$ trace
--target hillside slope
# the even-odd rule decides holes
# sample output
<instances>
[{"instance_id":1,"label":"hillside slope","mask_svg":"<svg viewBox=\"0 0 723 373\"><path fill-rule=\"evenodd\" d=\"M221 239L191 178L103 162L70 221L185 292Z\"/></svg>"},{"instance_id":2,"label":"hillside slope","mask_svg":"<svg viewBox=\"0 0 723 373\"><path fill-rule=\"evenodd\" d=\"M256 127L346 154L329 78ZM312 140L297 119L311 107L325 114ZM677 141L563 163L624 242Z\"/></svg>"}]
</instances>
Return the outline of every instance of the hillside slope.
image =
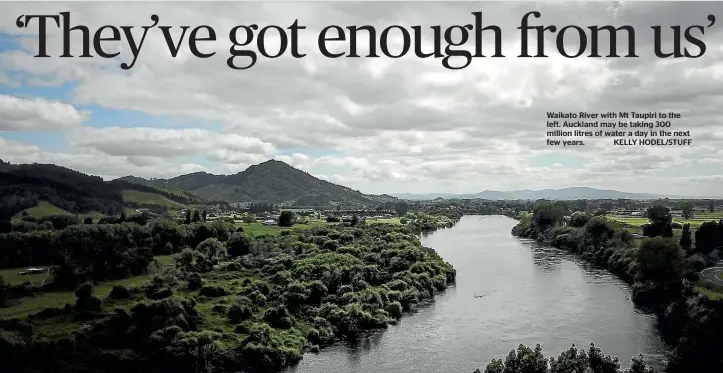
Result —
<instances>
[{"instance_id":1,"label":"hillside slope","mask_svg":"<svg viewBox=\"0 0 723 373\"><path fill-rule=\"evenodd\" d=\"M0 220L10 218L23 211L37 206L41 203L46 203L55 207L60 211L66 211L70 213L99 213L105 215L120 215L132 201L124 201L123 192L129 190L134 190L147 196L154 196L152 200L170 201L182 205L194 202L192 198L187 198L177 194L167 192L150 186L131 183L123 180L105 181L101 177L89 175L67 168L50 164L22 164L14 165L3 162L0 166ZM159 206L163 208L168 206Z\"/></svg>"},{"instance_id":2,"label":"hillside slope","mask_svg":"<svg viewBox=\"0 0 723 373\"><path fill-rule=\"evenodd\" d=\"M387 195L383 196L366 195L358 191L322 180L280 161L271 160L251 166L245 170L233 175L214 175L203 172L198 172L169 179L162 179L144 180L143 182L156 186L163 185L181 189L210 200L218 200L228 202L247 202L296 203L300 205L311 206L319 206L340 203L348 205L372 206L385 201L392 201L396 198Z\"/></svg>"}]
</instances>

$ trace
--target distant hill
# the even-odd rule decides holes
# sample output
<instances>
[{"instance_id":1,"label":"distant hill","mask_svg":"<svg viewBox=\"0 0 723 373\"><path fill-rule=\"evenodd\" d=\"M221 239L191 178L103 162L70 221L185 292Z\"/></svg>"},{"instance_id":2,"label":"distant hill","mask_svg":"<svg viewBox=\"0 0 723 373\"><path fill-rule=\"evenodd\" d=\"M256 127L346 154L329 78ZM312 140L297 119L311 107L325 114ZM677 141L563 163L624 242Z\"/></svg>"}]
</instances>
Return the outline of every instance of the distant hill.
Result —
<instances>
[{"instance_id":1,"label":"distant hill","mask_svg":"<svg viewBox=\"0 0 723 373\"><path fill-rule=\"evenodd\" d=\"M355 190L319 179L305 172L292 167L284 162L274 160L270 160L265 162L252 166L241 172L231 175L215 175L203 172L198 172L167 179L153 179L149 180L132 177L125 177L120 179L157 187L163 186L181 189L209 200L218 200L231 203L236 202L253 202L284 203L308 206L325 206L339 203L347 205L370 206L383 202L393 201L397 198L387 195L383 196L367 195Z\"/></svg>"},{"instance_id":2,"label":"distant hill","mask_svg":"<svg viewBox=\"0 0 723 373\"><path fill-rule=\"evenodd\" d=\"M509 200L535 200L539 199L562 200L591 199L644 199L669 198L680 198L680 196L670 196L654 194L635 193L623 192L615 190L607 190L585 187L568 187L570 188L554 189L530 190L496 191L486 190L482 192L469 194L436 193L426 194L413 194L407 193L393 194L394 196L402 199L415 200L432 200L438 198L451 199L455 198L464 199Z\"/></svg>"},{"instance_id":3,"label":"distant hill","mask_svg":"<svg viewBox=\"0 0 723 373\"><path fill-rule=\"evenodd\" d=\"M155 187L129 182L124 180L104 181L101 177L89 175L67 168L50 164L11 164L4 162L0 164L0 219L11 218L23 211L34 208L31 212L54 211L65 211L69 213L88 214L119 215L128 207L156 207L162 210L173 207L200 202L200 197L183 195L166 191ZM124 196L134 196L133 200L124 198ZM164 204L156 204L160 200Z\"/></svg>"}]
</instances>

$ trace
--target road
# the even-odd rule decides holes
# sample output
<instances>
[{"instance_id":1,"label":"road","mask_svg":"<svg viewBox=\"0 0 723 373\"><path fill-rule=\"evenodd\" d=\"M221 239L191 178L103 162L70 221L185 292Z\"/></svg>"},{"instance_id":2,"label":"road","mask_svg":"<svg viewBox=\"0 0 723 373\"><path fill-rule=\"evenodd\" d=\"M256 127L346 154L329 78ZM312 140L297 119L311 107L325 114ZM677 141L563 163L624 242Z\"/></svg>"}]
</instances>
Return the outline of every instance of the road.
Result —
<instances>
[{"instance_id":1,"label":"road","mask_svg":"<svg viewBox=\"0 0 723 373\"><path fill-rule=\"evenodd\" d=\"M710 280L719 285L723 286L723 267L710 267L712 268L707 268L702 271L701 270L701 275L705 278Z\"/></svg>"}]
</instances>

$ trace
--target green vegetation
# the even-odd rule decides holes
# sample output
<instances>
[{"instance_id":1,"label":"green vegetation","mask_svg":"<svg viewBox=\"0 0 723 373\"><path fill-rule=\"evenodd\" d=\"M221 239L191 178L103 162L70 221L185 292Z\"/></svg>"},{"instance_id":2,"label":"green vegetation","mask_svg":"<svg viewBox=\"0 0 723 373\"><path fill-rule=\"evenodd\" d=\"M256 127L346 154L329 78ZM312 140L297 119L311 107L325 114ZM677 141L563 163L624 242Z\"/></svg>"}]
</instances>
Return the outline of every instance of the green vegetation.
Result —
<instances>
[{"instance_id":1,"label":"green vegetation","mask_svg":"<svg viewBox=\"0 0 723 373\"><path fill-rule=\"evenodd\" d=\"M504 361L500 359L494 359L487 366L484 373L654 373L653 369L647 368L642 356L633 357L631 367L625 371L621 370L618 359L604 354L592 344L588 350L578 349L574 345L568 350L563 352L556 358L546 359L542 353L542 347L538 344L534 349L521 345L516 350L512 350ZM482 373L478 368L472 373Z\"/></svg>"},{"instance_id":2,"label":"green vegetation","mask_svg":"<svg viewBox=\"0 0 723 373\"><path fill-rule=\"evenodd\" d=\"M55 206L45 201L38 201L38 203L36 206L26 209L19 213L14 216L15 219L19 219L23 216L25 216L24 212L26 212L28 216L37 218L52 215L73 215L69 212Z\"/></svg>"},{"instance_id":3,"label":"green vegetation","mask_svg":"<svg viewBox=\"0 0 723 373\"><path fill-rule=\"evenodd\" d=\"M695 289L699 293L704 295L710 299L715 300L723 300L723 292L714 291L701 286L696 286Z\"/></svg>"},{"instance_id":4,"label":"green vegetation","mask_svg":"<svg viewBox=\"0 0 723 373\"><path fill-rule=\"evenodd\" d=\"M155 371L186 371L192 367L207 367L202 371L277 371L301 358L305 351L315 350L339 340L357 338L368 330L383 329L394 323L421 300L428 299L454 281L456 271L432 250L421 246L415 225L374 224L351 227L330 224L304 229L292 228L275 235L248 236L224 222L181 224L160 220L142 226L131 223L69 227L57 233L43 232L58 241L56 250L72 256L74 280L97 280L96 285L83 285L76 291L55 291L51 288L42 288L42 296L11 299L20 303L1 310L3 316L17 317L36 312L23 319L0 320L0 345L4 352L3 366L12 371L23 369L50 370L59 366L71 367L75 371L136 372ZM143 251L151 253L177 252L174 266L163 266L171 261L168 256L159 258L160 265L155 275L140 273L130 277L102 280L123 272L100 253L122 253L126 261ZM53 270L54 283L68 276L67 262ZM14 240L40 239L31 233L16 234ZM103 242L107 243L95 251L86 251L82 246L93 247ZM128 240L108 236L127 236ZM13 256L15 262L27 260ZM42 354L44 359L33 358Z\"/></svg>"},{"instance_id":5,"label":"green vegetation","mask_svg":"<svg viewBox=\"0 0 723 373\"><path fill-rule=\"evenodd\" d=\"M368 219L367 224L387 224L398 225L402 225L401 220L403 218L381 218L379 219L369 220ZM406 224L406 219L405 222Z\"/></svg>"},{"instance_id":6,"label":"green vegetation","mask_svg":"<svg viewBox=\"0 0 723 373\"><path fill-rule=\"evenodd\" d=\"M87 175L76 171L50 164L26 164L14 165L3 163L0 169L0 234L6 231L7 221L16 221L23 216L24 211L28 217L40 217L65 214L76 215L82 218L89 217L97 220L105 216L118 216L129 208L149 208L158 213L164 212L169 208L179 208L199 201L200 199L187 193L170 192L145 185L137 184L122 180L104 181L99 177ZM124 200L124 193L128 199Z\"/></svg>"},{"instance_id":7,"label":"green vegetation","mask_svg":"<svg viewBox=\"0 0 723 373\"><path fill-rule=\"evenodd\" d=\"M25 317L31 314L37 313L47 308L62 308L67 304L74 304L76 297L74 289L73 291L52 291L33 296L26 297L15 300L15 304L9 307L0 308L0 318L12 318ZM148 281L152 280L152 276L148 275L142 275L120 280L100 282L94 286L95 294L103 299L109 294L113 287L118 285L127 287L134 286L139 286Z\"/></svg>"},{"instance_id":8,"label":"green vegetation","mask_svg":"<svg viewBox=\"0 0 723 373\"><path fill-rule=\"evenodd\" d=\"M672 373L723 370L723 364L715 346L723 336L723 304L713 285L700 278L699 271L711 263L711 258L718 257L717 248L723 247L723 223L708 222L702 224L695 232L695 242L681 234L680 238L673 236L670 210L660 205L651 206L647 212L648 222L642 229L647 238L636 242L625 228L602 216L589 218L584 224L567 224L565 216L571 216L566 203L542 201L536 204L531 211L520 214L520 220L511 233L521 237L535 238L559 248L579 254L586 260L603 267L620 276L632 285L632 298L636 305L656 313L659 319L659 326L664 339L675 347L666 371Z\"/></svg>"},{"instance_id":9,"label":"green vegetation","mask_svg":"<svg viewBox=\"0 0 723 373\"><path fill-rule=\"evenodd\" d=\"M30 273L23 275L19 274L22 272L27 272L27 267L12 268L6 269L0 269L0 275L4 280L6 284L13 285L25 282L37 283L41 283L45 279L48 274L48 266L40 266L33 268L41 269L45 272L37 273Z\"/></svg>"},{"instance_id":10,"label":"green vegetation","mask_svg":"<svg viewBox=\"0 0 723 373\"><path fill-rule=\"evenodd\" d=\"M45 201L38 201L37 205L22 211L18 213L13 217L13 221L16 222L21 221L24 217L39 218L47 217L57 215L74 215L74 214L59 208ZM79 219L84 219L88 217L94 220L98 220L107 216L98 212L87 212L78 214Z\"/></svg>"},{"instance_id":11,"label":"green vegetation","mask_svg":"<svg viewBox=\"0 0 723 373\"><path fill-rule=\"evenodd\" d=\"M705 222L712 221L717 222L723 219L723 212L710 213L706 212L694 212L692 218L688 219L673 218L672 221L681 225L690 224L692 229L696 229ZM638 227L649 223L648 219L644 217L637 217L609 214L605 216L612 220Z\"/></svg>"},{"instance_id":12,"label":"green vegetation","mask_svg":"<svg viewBox=\"0 0 723 373\"><path fill-rule=\"evenodd\" d=\"M366 195L346 187L318 179L307 173L294 168L280 161L271 160L255 165L239 173L227 176L211 174L200 172L179 176L171 179L160 179L148 180L136 178L125 178L123 179L158 187L170 187L183 190L210 200L233 202L240 201L249 201L275 203L293 201L302 206L328 207L339 203L349 206L375 205L381 202L394 199L389 197Z\"/></svg>"},{"instance_id":13,"label":"green vegetation","mask_svg":"<svg viewBox=\"0 0 723 373\"><path fill-rule=\"evenodd\" d=\"M265 225L259 222L253 222L249 223L236 221L235 226L240 227L244 233L254 236L267 235L277 235L284 231L295 229L302 229L325 226L332 224L322 220L309 220L304 223L297 223L290 227L281 227L277 225Z\"/></svg>"},{"instance_id":14,"label":"green vegetation","mask_svg":"<svg viewBox=\"0 0 723 373\"><path fill-rule=\"evenodd\" d=\"M165 207L169 209L179 210L182 209L187 208L187 206L171 200L164 196L152 193L142 192L135 190L123 190L122 194L124 201L138 204L139 205L155 205Z\"/></svg>"}]
</instances>

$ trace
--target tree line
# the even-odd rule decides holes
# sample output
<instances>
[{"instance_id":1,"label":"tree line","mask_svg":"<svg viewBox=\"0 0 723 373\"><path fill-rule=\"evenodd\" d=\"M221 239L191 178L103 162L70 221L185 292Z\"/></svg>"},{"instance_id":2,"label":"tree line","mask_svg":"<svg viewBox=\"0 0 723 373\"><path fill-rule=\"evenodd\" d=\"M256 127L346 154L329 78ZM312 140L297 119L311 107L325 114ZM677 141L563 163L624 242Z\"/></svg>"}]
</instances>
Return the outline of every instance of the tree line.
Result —
<instances>
[{"instance_id":1,"label":"tree line","mask_svg":"<svg viewBox=\"0 0 723 373\"><path fill-rule=\"evenodd\" d=\"M690 227L685 227L680 239L673 238L669 208L662 206L652 206L647 212L649 223L642 229L647 237L637 244L631 234L620 225L611 222L603 217L596 217L582 211L571 213L560 203L540 202L530 212L521 214L519 223L511 230L514 235L533 238L549 243L556 247L579 254L586 260L609 269L632 285L632 300L640 307L654 312L660 320L659 327L665 340L675 348L667 368L668 373L723 370L723 364L716 346L723 335L723 303L698 294L694 288L699 280L699 271L714 261L715 255L710 254L720 250L723 237L722 223L709 222L695 233L696 242L692 245Z\"/></svg>"}]
</instances>

